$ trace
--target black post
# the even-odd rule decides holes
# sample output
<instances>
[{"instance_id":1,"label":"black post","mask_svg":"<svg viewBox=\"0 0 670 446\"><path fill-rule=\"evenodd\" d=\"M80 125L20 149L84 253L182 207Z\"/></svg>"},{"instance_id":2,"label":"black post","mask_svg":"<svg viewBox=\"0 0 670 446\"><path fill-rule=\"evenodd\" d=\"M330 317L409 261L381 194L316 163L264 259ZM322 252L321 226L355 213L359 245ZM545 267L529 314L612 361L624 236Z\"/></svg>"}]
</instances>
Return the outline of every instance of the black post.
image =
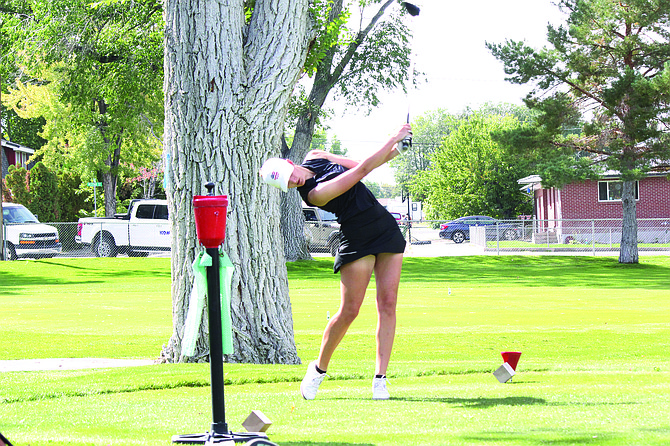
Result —
<instances>
[{"instance_id":1,"label":"black post","mask_svg":"<svg viewBox=\"0 0 670 446\"><path fill-rule=\"evenodd\" d=\"M412 220L410 207L411 201L409 191L407 193L407 235L408 235L407 239L410 244L411 244L411 220Z\"/></svg>"},{"instance_id":2,"label":"black post","mask_svg":"<svg viewBox=\"0 0 670 446\"><path fill-rule=\"evenodd\" d=\"M207 267L208 299L208 308L210 347L211 388L212 394L212 411L213 415L212 432L219 434L229 434L225 416L224 387L223 357L221 315L220 288L219 263L219 253L218 248L206 248L206 252L212 259L212 265Z\"/></svg>"},{"instance_id":3,"label":"black post","mask_svg":"<svg viewBox=\"0 0 670 446\"><path fill-rule=\"evenodd\" d=\"M222 331L221 317L220 282L219 268L220 270L219 250L218 248L206 248L206 252L212 259L212 265L207 267L207 299L209 326L211 389L213 421L211 425L211 432L173 436L172 443L200 444L211 443L248 442L255 439L257 445L275 445L267 439L267 435L261 432L235 433L229 431L225 415L224 387Z\"/></svg>"},{"instance_id":4,"label":"black post","mask_svg":"<svg viewBox=\"0 0 670 446\"><path fill-rule=\"evenodd\" d=\"M219 247L223 242L225 231L225 218L222 225L209 227L223 230L221 234L209 234L206 230L205 242L201 239L202 244L206 247L206 253L212 258L212 265L207 267L206 275L207 281L207 298L210 350L209 354L210 366L213 420L210 432L195 434L177 435L172 438L172 443L201 444L211 444L237 442L251 442L255 445L276 445L267 440L267 434L260 432L234 433L229 431L225 415L224 388L223 357L222 322L220 271ZM214 197L214 183L210 182L205 185L208 191L207 196L194 196L194 208L211 207L222 207L221 212L226 212L227 200L224 196ZM200 220L196 211L196 225L199 239L201 236L198 224L210 225L207 214L201 215ZM214 206L205 204L210 199L215 200ZM211 239L212 235L220 236L220 240L215 237Z\"/></svg>"},{"instance_id":5,"label":"black post","mask_svg":"<svg viewBox=\"0 0 670 446\"><path fill-rule=\"evenodd\" d=\"M195 434L175 435L172 439L172 443L199 444L211 444L235 442L251 442L255 445L276 445L268 440L266 433L258 432L233 433L229 431L225 415L224 388L223 357L220 290L220 278L219 273L220 265L218 248L206 248L206 252L212 259L212 265L207 268L207 300L209 324L210 360L210 366L213 421L211 425L211 432Z\"/></svg>"}]
</instances>

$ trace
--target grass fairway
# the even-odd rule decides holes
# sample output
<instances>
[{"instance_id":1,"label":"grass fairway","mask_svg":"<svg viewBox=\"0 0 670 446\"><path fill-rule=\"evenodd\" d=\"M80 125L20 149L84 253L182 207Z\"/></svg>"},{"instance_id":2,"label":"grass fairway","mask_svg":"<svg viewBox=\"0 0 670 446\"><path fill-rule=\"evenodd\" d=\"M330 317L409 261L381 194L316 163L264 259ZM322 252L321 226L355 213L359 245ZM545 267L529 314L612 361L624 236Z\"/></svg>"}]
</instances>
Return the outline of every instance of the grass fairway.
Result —
<instances>
[{"instance_id":1,"label":"grass fairway","mask_svg":"<svg viewBox=\"0 0 670 446\"><path fill-rule=\"evenodd\" d=\"M392 401L372 401L370 385L374 366L374 290L370 291L360 315L331 362L329 374L315 401L304 402L297 391L305 366L226 364L226 416L232 431L244 431L240 424L253 408L262 411L274 422L268 433L272 441L282 446L399 445L670 445L670 257L642 257L640 265L619 265L613 257L482 256L445 258L406 258L398 308L398 329L390 373ZM1 360L59 357L155 358L172 331L169 259L122 258L0 262L0 356ZM204 432L212 423L208 364L179 364L113 369L0 373L0 431L16 445L170 445L171 435ZM316 356L327 315L336 312L339 300L339 276L333 274L331 259L288 264L294 327L299 354L305 363ZM504 349L523 352L514 381L500 385L490 372L500 365Z\"/></svg>"}]
</instances>

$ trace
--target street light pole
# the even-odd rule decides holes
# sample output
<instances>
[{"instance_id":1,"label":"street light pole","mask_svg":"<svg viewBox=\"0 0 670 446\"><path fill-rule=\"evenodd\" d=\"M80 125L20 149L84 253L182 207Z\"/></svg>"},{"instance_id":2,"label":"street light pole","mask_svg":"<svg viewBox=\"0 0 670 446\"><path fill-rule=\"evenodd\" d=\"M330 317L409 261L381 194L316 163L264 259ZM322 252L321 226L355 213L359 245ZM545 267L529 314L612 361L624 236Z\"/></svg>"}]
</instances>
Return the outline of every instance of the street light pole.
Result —
<instances>
[{"instance_id":1,"label":"street light pole","mask_svg":"<svg viewBox=\"0 0 670 446\"><path fill-rule=\"evenodd\" d=\"M5 259L5 243L4 220L3 208L2 203L4 194L3 191L3 184L4 182L2 173L3 173L2 155L4 154L4 148L2 148L1 139L2 141L2 131L1 94L1 88L2 82L0 76L0 261Z\"/></svg>"}]
</instances>

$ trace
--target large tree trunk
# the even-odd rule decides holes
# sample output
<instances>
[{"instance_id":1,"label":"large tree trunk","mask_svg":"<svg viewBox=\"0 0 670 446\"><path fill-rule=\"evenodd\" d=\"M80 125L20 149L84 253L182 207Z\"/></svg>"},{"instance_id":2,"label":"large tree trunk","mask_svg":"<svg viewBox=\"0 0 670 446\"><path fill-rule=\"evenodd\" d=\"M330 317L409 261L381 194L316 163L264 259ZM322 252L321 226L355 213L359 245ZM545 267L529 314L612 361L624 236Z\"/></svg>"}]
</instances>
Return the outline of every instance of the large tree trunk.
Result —
<instances>
[{"instance_id":1,"label":"large tree trunk","mask_svg":"<svg viewBox=\"0 0 670 446\"><path fill-rule=\"evenodd\" d=\"M181 342L193 277L191 265L198 250L192 206L192 196L205 194L203 184L212 180L216 185L216 194L228 194L229 210L224 247L234 266L231 295L235 354L228 356L228 361L264 363L299 363L294 338L286 268L280 230L280 192L261 183L258 171L265 159L279 154L279 141L289 97L303 65L308 44L308 0L256 0L251 22L246 26L242 0L220 2L212 0L190 1L167 0L165 6L165 145L170 161L166 169L168 202L172 225L172 266L173 334L162 353L163 359L173 362L180 361ZM206 320L201 327L196 356L187 360L205 360L208 352Z\"/></svg>"},{"instance_id":2,"label":"large tree trunk","mask_svg":"<svg viewBox=\"0 0 670 446\"><path fill-rule=\"evenodd\" d=\"M623 181L622 200L623 213L622 218L622 237L620 247L619 263L639 263L637 240L637 224L636 211L635 190L636 180Z\"/></svg>"},{"instance_id":3,"label":"large tree trunk","mask_svg":"<svg viewBox=\"0 0 670 446\"><path fill-rule=\"evenodd\" d=\"M116 207L117 203L116 198L116 193L118 174L118 169L120 161L120 143L115 146L113 151L108 157L105 163L108 166L108 170L101 173L104 194L105 216L108 217L113 217L116 212Z\"/></svg>"},{"instance_id":4,"label":"large tree trunk","mask_svg":"<svg viewBox=\"0 0 670 446\"><path fill-rule=\"evenodd\" d=\"M296 189L291 189L286 194L282 194L280 211L281 215L280 225L284 244L284 253L286 261L293 262L299 260L313 260L304 234L305 224L304 214L302 212L302 199ZM282 138L282 146L281 157L292 160L298 164L301 163L305 155L301 156L291 156L291 149L286 145L285 138ZM292 147L296 147L295 138ZM296 138L299 133L296 129Z\"/></svg>"}]
</instances>

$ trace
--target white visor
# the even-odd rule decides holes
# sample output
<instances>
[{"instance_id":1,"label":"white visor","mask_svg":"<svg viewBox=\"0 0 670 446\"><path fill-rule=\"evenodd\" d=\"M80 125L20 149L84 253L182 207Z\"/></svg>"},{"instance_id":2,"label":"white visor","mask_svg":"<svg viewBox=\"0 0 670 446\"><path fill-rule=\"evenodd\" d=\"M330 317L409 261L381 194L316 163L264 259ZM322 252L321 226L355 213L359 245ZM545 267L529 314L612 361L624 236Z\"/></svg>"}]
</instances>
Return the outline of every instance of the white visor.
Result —
<instances>
[{"instance_id":1,"label":"white visor","mask_svg":"<svg viewBox=\"0 0 670 446\"><path fill-rule=\"evenodd\" d=\"M266 160L259 172L264 182L270 185L278 188L285 192L288 192L288 184L295 166L285 159L277 158L271 158Z\"/></svg>"}]
</instances>

